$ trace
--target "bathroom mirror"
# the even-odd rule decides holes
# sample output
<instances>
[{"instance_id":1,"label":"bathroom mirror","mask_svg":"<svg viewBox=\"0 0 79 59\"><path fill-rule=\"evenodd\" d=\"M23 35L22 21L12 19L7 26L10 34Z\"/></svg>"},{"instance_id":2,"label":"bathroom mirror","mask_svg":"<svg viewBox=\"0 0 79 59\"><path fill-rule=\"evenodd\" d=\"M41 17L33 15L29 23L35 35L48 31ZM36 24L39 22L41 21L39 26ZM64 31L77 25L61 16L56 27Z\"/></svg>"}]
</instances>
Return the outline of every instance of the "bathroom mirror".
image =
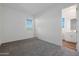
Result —
<instances>
[{"instance_id":1,"label":"bathroom mirror","mask_svg":"<svg viewBox=\"0 0 79 59\"><path fill-rule=\"evenodd\" d=\"M76 31L76 26L77 20L75 19L71 19L70 24L71 22L70 26L71 24L71 29L72 31Z\"/></svg>"}]
</instances>

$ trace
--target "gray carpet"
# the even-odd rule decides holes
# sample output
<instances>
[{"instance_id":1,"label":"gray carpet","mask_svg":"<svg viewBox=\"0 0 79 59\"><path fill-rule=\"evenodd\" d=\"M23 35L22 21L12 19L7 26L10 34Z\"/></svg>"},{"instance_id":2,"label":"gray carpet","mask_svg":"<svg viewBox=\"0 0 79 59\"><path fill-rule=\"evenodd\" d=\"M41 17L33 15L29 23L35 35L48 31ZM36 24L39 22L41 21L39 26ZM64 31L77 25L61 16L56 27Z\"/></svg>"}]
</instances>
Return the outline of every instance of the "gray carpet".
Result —
<instances>
[{"instance_id":1,"label":"gray carpet","mask_svg":"<svg viewBox=\"0 0 79 59\"><path fill-rule=\"evenodd\" d=\"M3 44L2 45L0 48L0 55L3 56L72 56L79 55L79 53L78 52L67 50L69 49L61 48L61 47L54 44L49 43L41 40L37 38L31 38L29 39L22 40L11 42L10 42Z\"/></svg>"}]
</instances>

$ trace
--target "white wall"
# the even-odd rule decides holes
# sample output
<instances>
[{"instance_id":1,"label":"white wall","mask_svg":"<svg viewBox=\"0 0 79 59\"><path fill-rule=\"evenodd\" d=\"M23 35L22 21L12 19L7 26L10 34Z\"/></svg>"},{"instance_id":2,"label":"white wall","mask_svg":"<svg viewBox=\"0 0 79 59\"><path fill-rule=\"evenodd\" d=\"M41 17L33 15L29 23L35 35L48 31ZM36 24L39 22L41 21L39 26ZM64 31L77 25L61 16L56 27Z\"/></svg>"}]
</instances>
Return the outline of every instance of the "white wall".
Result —
<instances>
[{"instance_id":1,"label":"white wall","mask_svg":"<svg viewBox=\"0 0 79 59\"><path fill-rule=\"evenodd\" d=\"M3 26L3 30L4 28L3 33L3 40L2 38L1 43L3 43L13 41L20 40L21 39L25 39L33 37L34 30L32 28L32 31L28 31L25 27L25 20L27 19L28 15L18 10L9 8L7 7L3 7L3 11L4 9L3 14L3 20L2 18L3 22L2 24ZM2 16L1 14L0 16ZM2 12L2 11L1 10L1 12Z\"/></svg>"},{"instance_id":2,"label":"white wall","mask_svg":"<svg viewBox=\"0 0 79 59\"><path fill-rule=\"evenodd\" d=\"M1 17L2 13L2 6L0 4L0 43L1 45L2 35L2 15Z\"/></svg>"},{"instance_id":3,"label":"white wall","mask_svg":"<svg viewBox=\"0 0 79 59\"><path fill-rule=\"evenodd\" d=\"M37 34L36 35L42 40L47 41L51 43L53 43L57 45L61 45L61 33L60 26L61 12L61 8L59 6L56 8L52 8L46 12L38 18L36 20L36 32Z\"/></svg>"},{"instance_id":4,"label":"white wall","mask_svg":"<svg viewBox=\"0 0 79 59\"><path fill-rule=\"evenodd\" d=\"M78 4L77 11L77 49L79 52L79 6Z\"/></svg>"}]
</instances>

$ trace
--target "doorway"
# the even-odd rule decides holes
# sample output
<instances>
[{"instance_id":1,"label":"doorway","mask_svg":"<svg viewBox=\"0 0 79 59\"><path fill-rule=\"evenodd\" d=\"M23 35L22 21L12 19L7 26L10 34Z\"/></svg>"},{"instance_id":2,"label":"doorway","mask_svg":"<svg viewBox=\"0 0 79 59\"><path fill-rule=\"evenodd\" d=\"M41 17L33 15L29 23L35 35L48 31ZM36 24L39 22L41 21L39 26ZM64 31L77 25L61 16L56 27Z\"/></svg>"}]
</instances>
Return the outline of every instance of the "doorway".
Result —
<instances>
[{"instance_id":1,"label":"doorway","mask_svg":"<svg viewBox=\"0 0 79 59\"><path fill-rule=\"evenodd\" d=\"M61 25L62 38L63 36L62 42L62 46L69 49L76 50L77 40L77 31L76 27L77 19L76 13L77 5L72 5L74 6L71 6L67 8L62 9L62 16L61 20L64 20L62 21L61 22L62 27Z\"/></svg>"}]
</instances>

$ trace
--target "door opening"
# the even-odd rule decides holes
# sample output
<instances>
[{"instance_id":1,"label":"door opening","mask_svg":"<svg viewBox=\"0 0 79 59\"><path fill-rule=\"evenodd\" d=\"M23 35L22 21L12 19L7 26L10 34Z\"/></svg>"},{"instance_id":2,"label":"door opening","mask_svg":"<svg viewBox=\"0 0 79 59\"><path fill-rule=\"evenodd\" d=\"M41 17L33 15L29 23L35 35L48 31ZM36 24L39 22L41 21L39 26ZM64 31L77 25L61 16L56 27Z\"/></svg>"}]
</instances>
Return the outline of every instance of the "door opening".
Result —
<instances>
[{"instance_id":1,"label":"door opening","mask_svg":"<svg viewBox=\"0 0 79 59\"><path fill-rule=\"evenodd\" d=\"M77 37L76 33L77 35L76 31L77 33L76 24L77 20L76 13L77 5L73 5L75 6L71 6L67 8L62 9L62 16L61 21L62 19L61 24L61 26L62 38L63 36L62 41L62 46L73 50L76 50L77 40L76 35Z\"/></svg>"}]
</instances>

